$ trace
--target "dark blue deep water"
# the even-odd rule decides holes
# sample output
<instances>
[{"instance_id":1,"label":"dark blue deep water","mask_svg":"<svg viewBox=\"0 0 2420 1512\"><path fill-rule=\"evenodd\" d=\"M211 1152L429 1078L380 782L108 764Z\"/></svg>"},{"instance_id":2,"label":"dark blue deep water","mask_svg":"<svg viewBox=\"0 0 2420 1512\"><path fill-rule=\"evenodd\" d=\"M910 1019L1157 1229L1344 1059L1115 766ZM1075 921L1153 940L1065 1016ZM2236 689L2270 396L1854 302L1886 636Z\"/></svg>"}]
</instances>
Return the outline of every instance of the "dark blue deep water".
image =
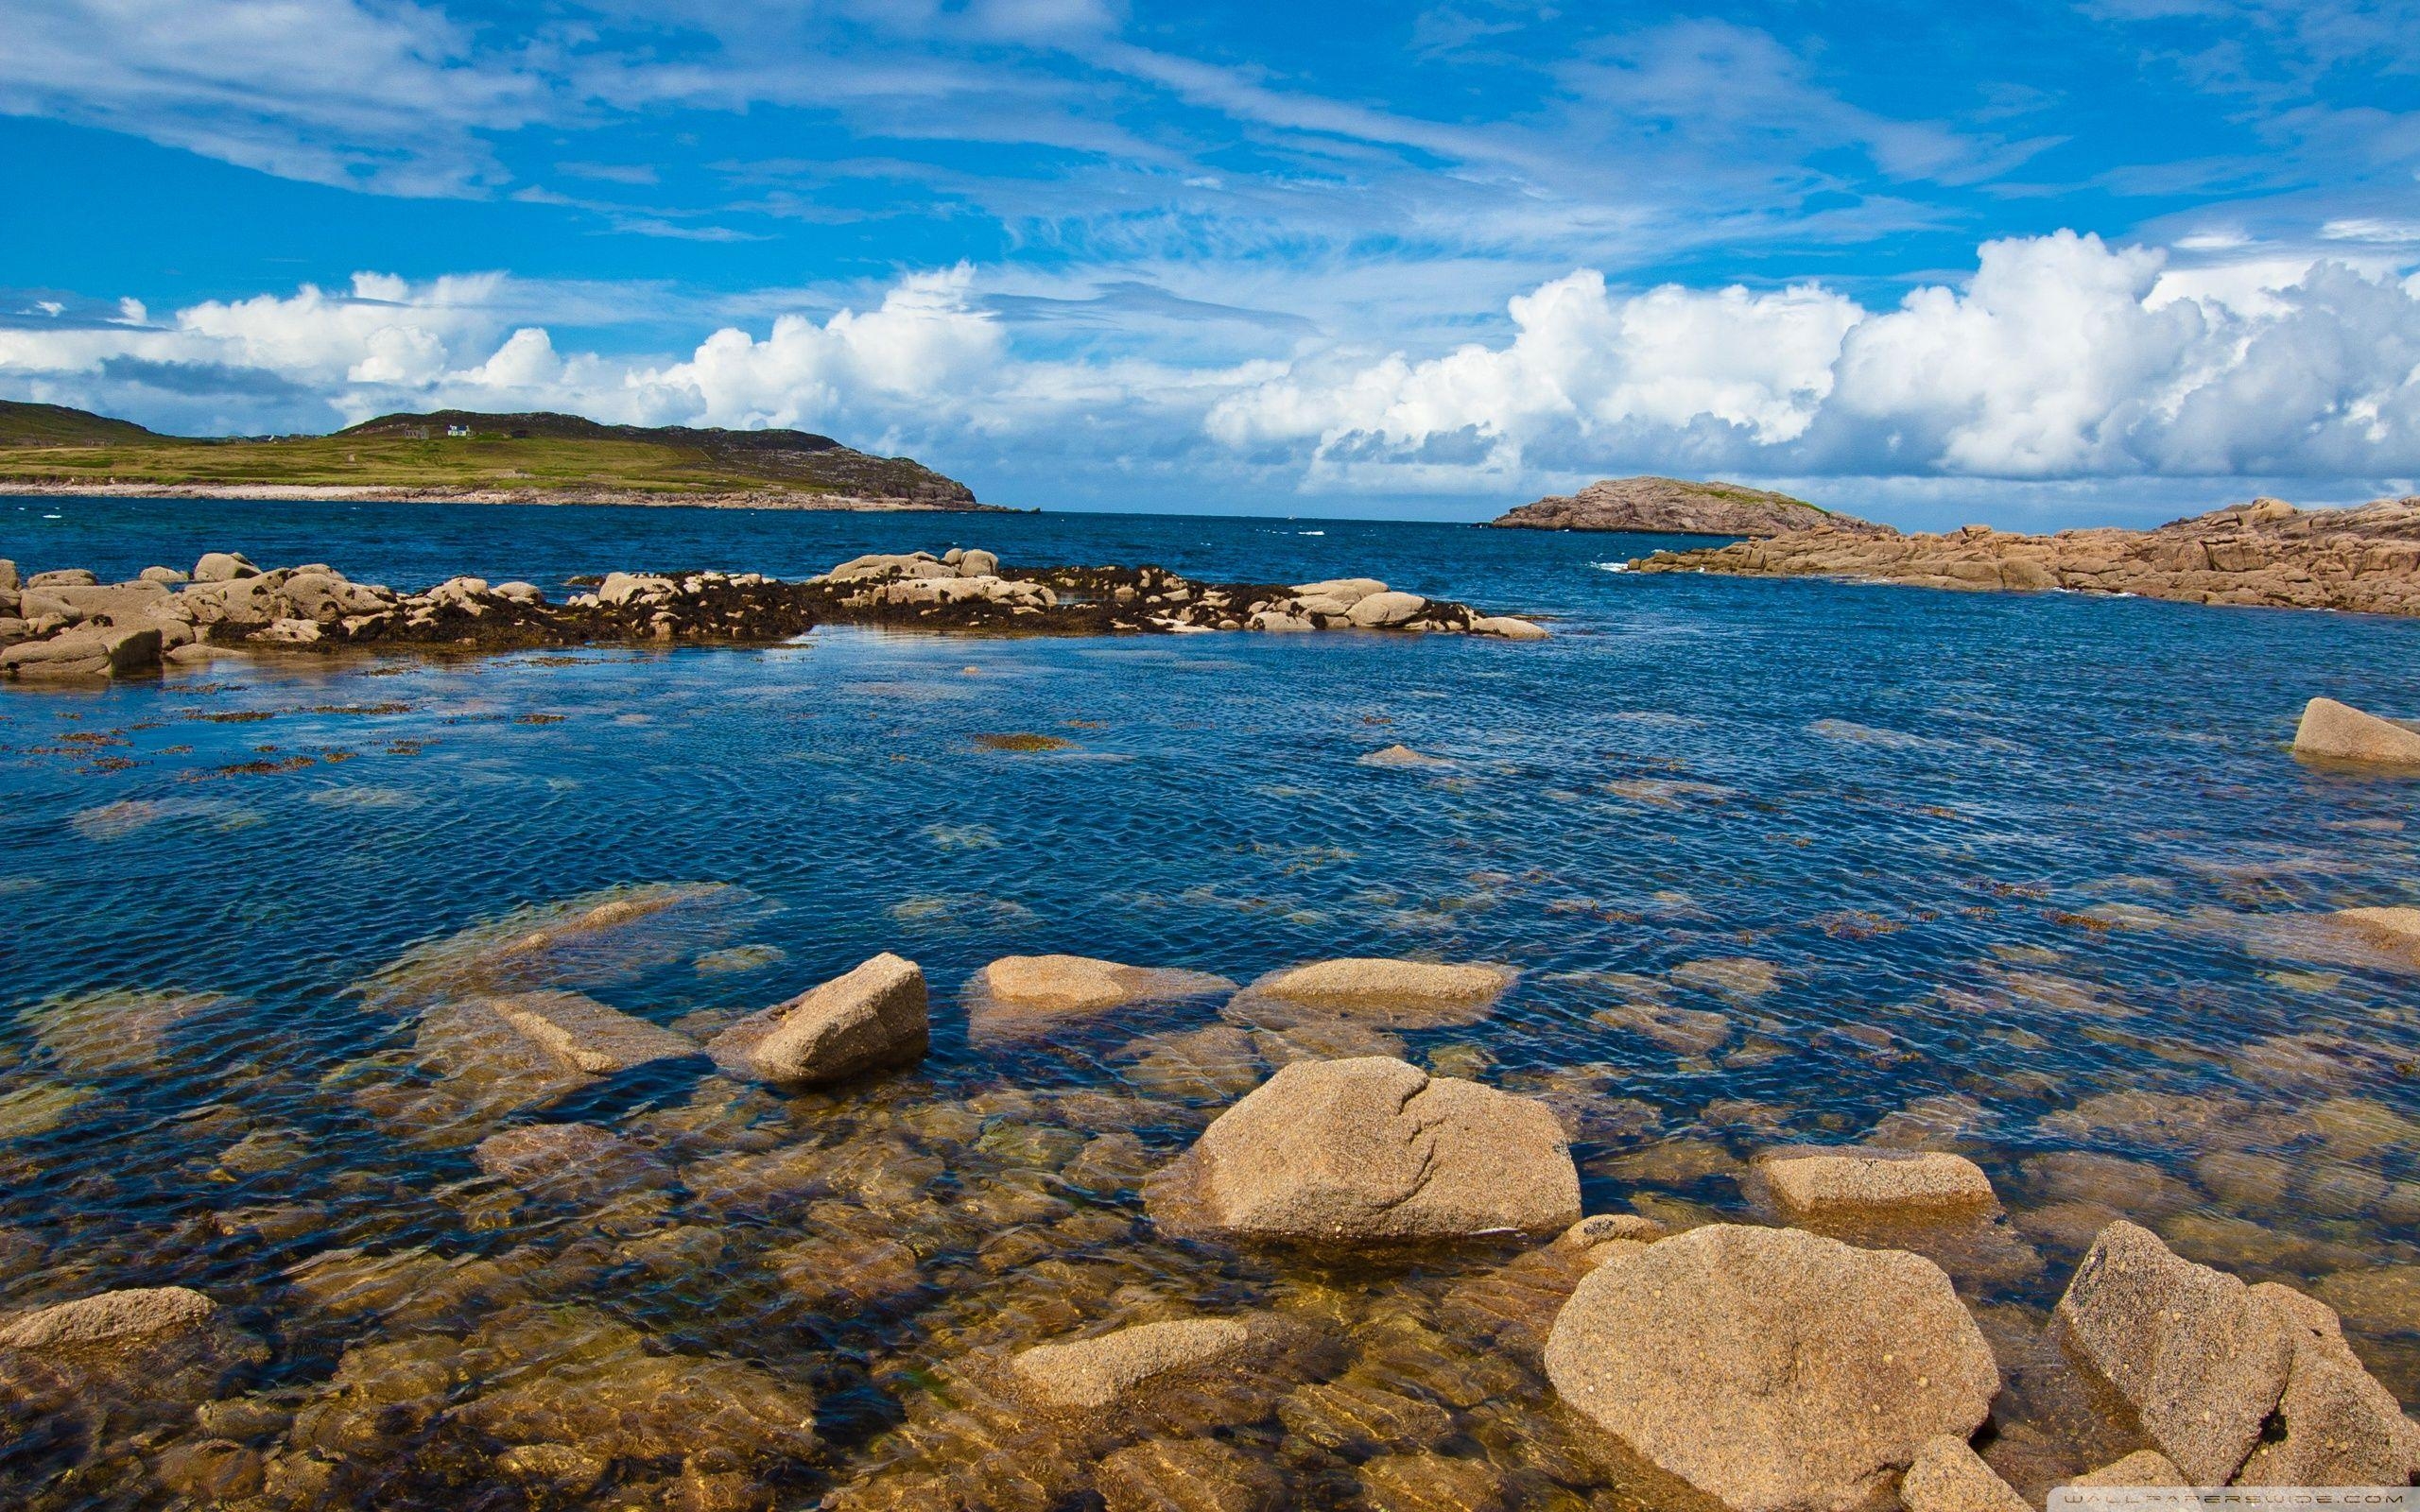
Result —
<instances>
[{"instance_id":1,"label":"dark blue deep water","mask_svg":"<svg viewBox=\"0 0 2420 1512\"><path fill-rule=\"evenodd\" d=\"M557 587L582 572L714 567L803 576L863 550L983 545L1016 562L1143 562L1258 582L1360 576L1549 624L1546 644L1359 635L1007 641L821 630L793 648L214 665L93 692L0 691L0 1314L118 1286L191 1284L225 1303L265 1349L211 1387L251 1417L23 1440L0 1493L42 1506L171 1505L179 1444L235 1442L287 1489L322 1476L330 1504L534 1505L465 1366L429 1400L347 1436L323 1421L374 1348L474 1350L567 1314L635 1329L646 1351L737 1359L819 1401L813 1455L589 1442L602 1477L562 1504L670 1504L683 1477L736 1476L781 1505L945 1505L932 1486L1015 1443L932 1381L983 1350L1201 1304L1327 1307L1350 1331L1404 1297L1448 1345L1520 1357L1457 1330L1453 1290L1504 1258L1458 1256L1370 1275L1155 1237L1130 1181L1070 1186L1068 1159L1113 1130L1166 1160L1277 1054L1218 1033L1217 1004L1136 1010L1007 1046L968 1035L959 985L994 956L1063 952L1250 977L1313 958L1370 954L1512 963L1523 981L1482 1023L1399 1034L1404 1056L1574 1109L1587 1206L1687 1221L1752 1211L1739 1163L1769 1145L1871 1138L1963 1150L1994 1177L2020 1255L1958 1274L2010 1372L1994 1462L2035 1484L2115 1445L2035 1355L2041 1320L2100 1222L2133 1216L2196 1259L2316 1292L2405 1402L2420 1398L2420 1188L2414 975L2315 920L2344 906L2420 903L2412 783L2307 768L2286 747L2308 696L2420 714L2420 625L2324 614L1610 572L1659 541L1423 524L1094 516L867 516L695 510L9 501L0 507L0 558L119 576L220 548L413 588L462 572ZM778 1001L888 949L921 962L932 986L937 1046L924 1068L849 1097L785 1099L683 1070L426 1127L392 1093L431 1080L410 1015L364 1006L358 985L412 948L613 887L730 884L561 982L659 1023L702 1025ZM596 1122L661 1153L670 1173L607 1209L519 1193L474 1166L469 1147L510 1122ZM1618 1492L1506 1445L1545 1435L1545 1386L1526 1363L1412 1452L1481 1462L1513 1504L1588 1506ZM1358 1505L1374 1448L1317 1446L1270 1415L1229 1437L1278 1469L1301 1504ZM799 1142L895 1166L899 1182L821 1175L775 1201L717 1194L714 1163ZM821 1238L844 1272L920 1221L911 1262L874 1294L798 1286L764 1256ZM345 1249L402 1279L360 1306L331 1304L314 1279ZM1009 732L1068 742L1042 754L977 743ZM1371 1347L1364 1367L1401 1385L1418 1373ZM1398 743L1443 765L1363 765ZM547 1442L596 1438L574 1413Z\"/></svg>"}]
</instances>

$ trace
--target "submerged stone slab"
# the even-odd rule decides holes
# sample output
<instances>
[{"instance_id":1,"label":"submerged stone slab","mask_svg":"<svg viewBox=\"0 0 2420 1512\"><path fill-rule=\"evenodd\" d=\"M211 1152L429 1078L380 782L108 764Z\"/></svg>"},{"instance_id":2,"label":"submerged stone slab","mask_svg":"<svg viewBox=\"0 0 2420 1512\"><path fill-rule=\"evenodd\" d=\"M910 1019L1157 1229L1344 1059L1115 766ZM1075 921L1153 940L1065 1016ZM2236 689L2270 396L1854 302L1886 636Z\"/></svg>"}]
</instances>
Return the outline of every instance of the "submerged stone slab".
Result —
<instances>
[{"instance_id":1,"label":"submerged stone slab","mask_svg":"<svg viewBox=\"0 0 2420 1512\"><path fill-rule=\"evenodd\" d=\"M1962 1443L1984 1420L1999 1382L1992 1351L1939 1266L1907 1252L1862 1250L1804 1231L1715 1224L1616 1256L1588 1274L1556 1320L1546 1353L1546 1367L1560 1398L1650 1464L1738 1512L1834 1512L1886 1503L1893 1485L1929 1441L1946 1435Z\"/></svg>"},{"instance_id":2,"label":"submerged stone slab","mask_svg":"<svg viewBox=\"0 0 2420 1512\"><path fill-rule=\"evenodd\" d=\"M916 964L886 952L835 979L740 1022L713 1040L707 1048L719 1064L778 1084L803 1086L831 1082L916 1062L929 1047L929 1022L924 973Z\"/></svg>"},{"instance_id":3,"label":"submerged stone slab","mask_svg":"<svg viewBox=\"0 0 2420 1512\"><path fill-rule=\"evenodd\" d=\"M1759 1162L1755 1169L1778 1205L1799 1214L1833 1216L1918 1216L1987 1208L1996 1200L1988 1177L1973 1161L1952 1154L1846 1150L1781 1152Z\"/></svg>"},{"instance_id":4,"label":"submerged stone slab","mask_svg":"<svg viewBox=\"0 0 2420 1512\"><path fill-rule=\"evenodd\" d=\"M1341 958L1270 972L1255 980L1227 1006L1228 1018L1251 1025L1281 1028L1314 1018L1348 1018L1384 1026L1414 1028L1459 1026L1480 1022L1519 976L1515 968L1493 963L1453 964L1386 958Z\"/></svg>"},{"instance_id":5,"label":"submerged stone slab","mask_svg":"<svg viewBox=\"0 0 2420 1512\"><path fill-rule=\"evenodd\" d=\"M1545 1105L1462 1080L1437 1077L1399 1060L1375 1057L1288 1064L1215 1121L1187 1154L1152 1182L1146 1197L1155 1220L1173 1228L1295 1241L1432 1240L1498 1232L1554 1232L1578 1220L1578 1177L1558 1120Z\"/></svg>"},{"instance_id":6,"label":"submerged stone slab","mask_svg":"<svg viewBox=\"0 0 2420 1512\"><path fill-rule=\"evenodd\" d=\"M1137 1325L1095 1338L1035 1347L1016 1356L1011 1365L1024 1388L1044 1404L1061 1409L1100 1409L1110 1407L1154 1377L1210 1365L1243 1351L1252 1340L1246 1324L1233 1319L1193 1319Z\"/></svg>"},{"instance_id":7,"label":"submerged stone slab","mask_svg":"<svg viewBox=\"0 0 2420 1512\"><path fill-rule=\"evenodd\" d=\"M1234 991L1236 984L1222 976L1185 970L1135 967L1109 960L1066 954L1002 957L986 965L969 984L970 1007L977 1022L997 1027L1028 1019L1048 1020L1106 1010L1140 1002L1164 1001Z\"/></svg>"},{"instance_id":8,"label":"submerged stone slab","mask_svg":"<svg viewBox=\"0 0 2420 1512\"><path fill-rule=\"evenodd\" d=\"M569 1068L591 1074L610 1074L653 1061L700 1054L701 1047L694 1040L578 993L550 991L501 995L485 1000L491 1007L519 1033Z\"/></svg>"}]
</instances>

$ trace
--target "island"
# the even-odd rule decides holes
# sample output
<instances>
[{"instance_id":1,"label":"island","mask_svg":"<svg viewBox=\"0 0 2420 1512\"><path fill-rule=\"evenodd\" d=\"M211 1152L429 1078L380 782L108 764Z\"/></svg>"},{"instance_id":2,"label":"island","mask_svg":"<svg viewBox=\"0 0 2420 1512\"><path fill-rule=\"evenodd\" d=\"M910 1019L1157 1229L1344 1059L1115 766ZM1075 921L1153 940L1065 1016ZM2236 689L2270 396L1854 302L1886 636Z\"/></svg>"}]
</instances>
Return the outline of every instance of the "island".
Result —
<instances>
[{"instance_id":1,"label":"island","mask_svg":"<svg viewBox=\"0 0 2420 1512\"><path fill-rule=\"evenodd\" d=\"M1877 534L1825 524L1764 540L1653 555L1627 564L1642 574L1706 573L1744 576L1827 576L1954 590L2076 592L2130 595L2217 605L2321 609L2399 615L2420 614L2420 495L2344 508L2307 509L2266 496L2143 531L2103 527L2039 535L2004 532L1975 524L1946 534Z\"/></svg>"},{"instance_id":2,"label":"island","mask_svg":"<svg viewBox=\"0 0 2420 1512\"><path fill-rule=\"evenodd\" d=\"M1859 534L1891 535L1890 527L1829 510L1792 496L1719 481L1689 481L1655 475L1599 480L1574 495L1547 497L1513 509L1490 523L1493 527L1761 538L1824 525Z\"/></svg>"},{"instance_id":3,"label":"island","mask_svg":"<svg viewBox=\"0 0 2420 1512\"><path fill-rule=\"evenodd\" d=\"M59 405L0 401L0 494L117 495L531 504L685 505L734 507L862 510L989 510L967 486L908 458L873 456L821 435L799 431L612 425L558 413L485 413L458 410L387 415L328 435L188 438L161 434L130 421Z\"/></svg>"}]
</instances>

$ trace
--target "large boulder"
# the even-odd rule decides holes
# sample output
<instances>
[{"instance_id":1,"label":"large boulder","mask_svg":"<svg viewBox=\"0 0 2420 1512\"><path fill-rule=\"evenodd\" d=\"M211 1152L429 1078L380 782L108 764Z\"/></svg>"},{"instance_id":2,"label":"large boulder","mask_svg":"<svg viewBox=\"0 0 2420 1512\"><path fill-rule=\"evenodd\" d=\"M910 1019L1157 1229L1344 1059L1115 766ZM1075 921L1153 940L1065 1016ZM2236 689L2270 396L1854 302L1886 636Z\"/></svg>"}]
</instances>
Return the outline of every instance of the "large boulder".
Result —
<instances>
[{"instance_id":1,"label":"large boulder","mask_svg":"<svg viewBox=\"0 0 2420 1512\"><path fill-rule=\"evenodd\" d=\"M199 583L223 582L259 576L261 571L241 553L211 552L200 557L191 574L192 582Z\"/></svg>"},{"instance_id":2,"label":"large boulder","mask_svg":"<svg viewBox=\"0 0 2420 1512\"><path fill-rule=\"evenodd\" d=\"M1613 1257L1587 1275L1555 1321L1546 1354L1547 1370L1561 1399L1650 1464L1737 1512L1841 1512L1888 1504L1893 1483L1931 1441L1946 1435L1962 1443L1983 1422L2000 1381L1995 1356L1942 1269L1902 1250L1862 1250L1801 1230L1715 1224Z\"/></svg>"},{"instance_id":3,"label":"large boulder","mask_svg":"<svg viewBox=\"0 0 2420 1512\"><path fill-rule=\"evenodd\" d=\"M847 973L740 1022L711 1041L708 1052L728 1068L782 1085L805 1086L838 1081L874 1071L911 1064L923 1057L929 1046L929 1022L925 977L917 964L885 952Z\"/></svg>"},{"instance_id":4,"label":"large boulder","mask_svg":"<svg viewBox=\"0 0 2420 1512\"><path fill-rule=\"evenodd\" d=\"M1365 628L1387 628L1402 625L1411 620L1427 608L1427 600L1419 595L1399 592L1382 592L1364 596L1354 603L1345 615L1352 625Z\"/></svg>"},{"instance_id":5,"label":"large boulder","mask_svg":"<svg viewBox=\"0 0 2420 1512\"><path fill-rule=\"evenodd\" d=\"M1806 1216L1912 1217L1989 1208L1996 1200L1989 1180L1981 1169L1962 1156L1934 1152L1899 1152L1855 1149L1835 1151L1793 1150L1777 1153L1760 1161L1755 1170L1778 1206Z\"/></svg>"},{"instance_id":6,"label":"large boulder","mask_svg":"<svg viewBox=\"0 0 2420 1512\"><path fill-rule=\"evenodd\" d=\"M2420 767L2420 732L2328 698L2315 697L2307 704L2292 745L2295 754L2323 760L2400 766Z\"/></svg>"},{"instance_id":7,"label":"large boulder","mask_svg":"<svg viewBox=\"0 0 2420 1512\"><path fill-rule=\"evenodd\" d=\"M1487 1233L1561 1231L1580 1217L1578 1178L1560 1124L1546 1105L1455 1078L1437 1077L1398 1059L1374 1057L1289 1064L1218 1118L1185 1156L1153 1180L1146 1196L1154 1220L1171 1228L1293 1241L1439 1240Z\"/></svg>"},{"instance_id":8,"label":"large boulder","mask_svg":"<svg viewBox=\"0 0 2420 1512\"><path fill-rule=\"evenodd\" d=\"M2074 1351L2131 1406L2152 1443L2199 1486L2224 1486L2244 1466L2284 1390L2296 1346L2288 1319L2238 1279L2175 1256L2155 1233L2120 1220L2100 1231L2054 1314Z\"/></svg>"},{"instance_id":9,"label":"large boulder","mask_svg":"<svg viewBox=\"0 0 2420 1512\"><path fill-rule=\"evenodd\" d=\"M1449 964L1386 958L1341 958L1270 972L1255 980L1230 1004L1226 1016L1237 1022L1278 1028L1308 1020L1346 1018L1396 1027L1427 1028L1468 1025L1485 1018L1498 998L1519 978L1515 968L1494 964Z\"/></svg>"}]
</instances>

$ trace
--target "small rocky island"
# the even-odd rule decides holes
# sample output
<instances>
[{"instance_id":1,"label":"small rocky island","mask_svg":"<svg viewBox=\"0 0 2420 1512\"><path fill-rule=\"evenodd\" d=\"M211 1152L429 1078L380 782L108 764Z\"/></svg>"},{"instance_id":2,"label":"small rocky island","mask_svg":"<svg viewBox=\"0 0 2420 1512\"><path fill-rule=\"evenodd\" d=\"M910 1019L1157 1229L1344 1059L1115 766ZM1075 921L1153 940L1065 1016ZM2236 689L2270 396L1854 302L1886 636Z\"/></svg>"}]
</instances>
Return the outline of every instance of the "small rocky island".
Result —
<instances>
[{"instance_id":1,"label":"small rocky island","mask_svg":"<svg viewBox=\"0 0 2420 1512\"><path fill-rule=\"evenodd\" d=\"M1654 555L1628 564L1641 573L1706 573L1749 576L1830 576L1947 589L1993 591L2072 590L2221 605L2323 609L2386 614L2420 614L2420 495L2341 509L2301 509L2280 499L2262 498L2144 531L2095 527L2041 535L2000 532L1978 524L1945 534L1909 535L1824 524L1759 541Z\"/></svg>"},{"instance_id":2,"label":"small rocky island","mask_svg":"<svg viewBox=\"0 0 2420 1512\"><path fill-rule=\"evenodd\" d=\"M355 581L321 563L264 571L238 553L210 552L189 571L153 566L131 581L104 584L89 569L57 569L22 577L14 561L0 560L0 677L80 679L133 675L235 650L329 651L347 646L480 652L615 644L761 645L792 639L826 623L1028 636L1354 630L1480 635L1509 640L1544 640L1548 632L1528 620L1485 614L1465 605L1396 591L1371 577L1287 585L1197 582L1162 567L1065 566L1009 569L989 550L861 555L804 582L718 571L609 573L558 604L533 584L458 576L414 594Z\"/></svg>"},{"instance_id":3,"label":"small rocky island","mask_svg":"<svg viewBox=\"0 0 2420 1512\"><path fill-rule=\"evenodd\" d=\"M1518 507L1490 523L1494 527L1762 538L1823 526L1852 533L1892 535L1891 528L1828 510L1791 496L1722 482L1694 482L1653 475L1597 481L1574 495L1547 497Z\"/></svg>"}]
</instances>

